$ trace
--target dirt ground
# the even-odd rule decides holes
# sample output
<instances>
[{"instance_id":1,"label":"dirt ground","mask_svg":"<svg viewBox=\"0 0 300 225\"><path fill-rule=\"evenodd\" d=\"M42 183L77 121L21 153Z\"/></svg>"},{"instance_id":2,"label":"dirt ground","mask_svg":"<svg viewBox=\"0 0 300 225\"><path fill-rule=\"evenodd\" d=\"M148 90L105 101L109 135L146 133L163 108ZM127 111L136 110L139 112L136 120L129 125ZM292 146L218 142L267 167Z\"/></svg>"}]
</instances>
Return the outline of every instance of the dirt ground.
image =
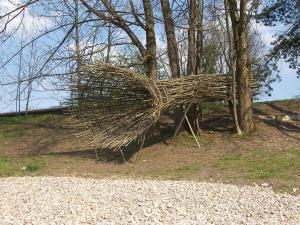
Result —
<instances>
[{"instance_id":1,"label":"dirt ground","mask_svg":"<svg viewBox=\"0 0 300 225\"><path fill-rule=\"evenodd\" d=\"M64 124L65 116L53 114L23 117L0 117L0 176L44 175L67 176L100 177L128 177L154 179L177 179L232 183L239 185L253 185L266 183L274 189L280 191L285 191L295 194L299 194L300 184L300 121L290 121L284 122L277 119L271 119L266 116L300 115L300 100L292 100L261 103L255 103L254 109L256 129L252 134L241 137L234 136L231 118L225 106L221 105L205 105L204 110L204 116L202 126L202 133L197 137L201 145L199 150L192 136L185 132L180 133L179 137L171 138L174 129L167 115L162 116L160 123L160 130L154 129L149 134L143 149L139 150L139 143L133 143L124 151L127 162L123 162L120 152L112 152L108 150L100 150L97 158L94 149L84 149L82 145L84 141L82 138L74 137Z\"/></svg>"}]
</instances>

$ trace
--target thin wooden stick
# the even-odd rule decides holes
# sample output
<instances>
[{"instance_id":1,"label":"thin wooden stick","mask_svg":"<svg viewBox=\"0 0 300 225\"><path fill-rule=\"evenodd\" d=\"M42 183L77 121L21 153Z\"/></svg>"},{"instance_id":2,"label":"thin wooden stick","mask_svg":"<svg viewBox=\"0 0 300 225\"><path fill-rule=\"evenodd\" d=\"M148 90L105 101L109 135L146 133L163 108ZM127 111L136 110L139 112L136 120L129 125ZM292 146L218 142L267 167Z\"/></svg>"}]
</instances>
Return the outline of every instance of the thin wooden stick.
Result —
<instances>
[{"instance_id":1,"label":"thin wooden stick","mask_svg":"<svg viewBox=\"0 0 300 225\"><path fill-rule=\"evenodd\" d=\"M140 146L139 151L142 150L142 149L144 145L145 138L145 134L143 134L142 139L141 145Z\"/></svg>"},{"instance_id":2,"label":"thin wooden stick","mask_svg":"<svg viewBox=\"0 0 300 225\"><path fill-rule=\"evenodd\" d=\"M191 102L185 110L181 119L174 133L173 137L176 137L178 134L184 120L186 115L187 115L188 112L193 103Z\"/></svg>"},{"instance_id":3,"label":"thin wooden stick","mask_svg":"<svg viewBox=\"0 0 300 225\"><path fill-rule=\"evenodd\" d=\"M201 148L201 147L194 132L190 123L187 116L185 115L186 122L187 122L191 132L195 140L196 141L199 148L200 150Z\"/></svg>"},{"instance_id":4,"label":"thin wooden stick","mask_svg":"<svg viewBox=\"0 0 300 225\"><path fill-rule=\"evenodd\" d=\"M120 150L123 161L125 164L126 161L124 153L122 149L118 149Z\"/></svg>"},{"instance_id":5,"label":"thin wooden stick","mask_svg":"<svg viewBox=\"0 0 300 225\"><path fill-rule=\"evenodd\" d=\"M98 149L96 148L93 150L95 151L96 161L99 161Z\"/></svg>"}]
</instances>

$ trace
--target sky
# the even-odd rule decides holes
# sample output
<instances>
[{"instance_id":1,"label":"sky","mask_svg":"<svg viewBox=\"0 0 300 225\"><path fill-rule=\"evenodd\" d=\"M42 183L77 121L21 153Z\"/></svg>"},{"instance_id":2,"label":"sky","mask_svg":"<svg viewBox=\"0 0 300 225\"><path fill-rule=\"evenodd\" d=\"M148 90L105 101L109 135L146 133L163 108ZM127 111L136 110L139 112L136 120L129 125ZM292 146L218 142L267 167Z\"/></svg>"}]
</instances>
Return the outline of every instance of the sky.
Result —
<instances>
[{"instance_id":1,"label":"sky","mask_svg":"<svg viewBox=\"0 0 300 225\"><path fill-rule=\"evenodd\" d=\"M290 99L300 95L300 79L297 78L296 70L290 69L288 64L282 60L280 60L277 65L280 72L281 81L274 82L271 86L273 90L270 97L266 94L261 94L259 101L269 101L286 99ZM267 27L261 24L255 24L256 28L260 33L262 39L266 45L266 48L269 49L272 47L271 42L275 39L274 35L275 35L282 30L282 26Z\"/></svg>"},{"instance_id":2,"label":"sky","mask_svg":"<svg viewBox=\"0 0 300 225\"><path fill-rule=\"evenodd\" d=\"M278 65L280 71L281 81L274 82L271 86L273 89L270 96L262 93L259 97L259 101L268 101L286 99L290 99L300 95L300 79L297 79L296 71L289 68L288 64L281 60ZM64 102L66 95L56 91L52 91L46 90L45 86L50 86L45 80L41 83L37 83L35 88L37 91L34 95L30 104L30 109L47 108L60 105L63 100ZM261 24L252 24L260 33L262 39L266 45L266 49L271 47L271 43L274 39L274 35L279 32L282 28L281 26L267 27ZM10 112L15 110L15 103L8 99L9 93L12 92L11 87L5 87L0 85L0 112ZM34 30L47 24L47 26L52 26L51 21L43 20L39 20L29 13L25 13L25 30L27 30L29 34L34 32ZM8 0L0 0L0 13L2 8L9 8ZM12 27L17 26L18 22L19 21L15 21ZM20 37L21 33L15 34ZM14 49L15 46L10 49ZM12 0L15 1L20 1L18 0ZM1 30L1 23L0 28ZM24 108L24 101L23 106Z\"/></svg>"}]
</instances>

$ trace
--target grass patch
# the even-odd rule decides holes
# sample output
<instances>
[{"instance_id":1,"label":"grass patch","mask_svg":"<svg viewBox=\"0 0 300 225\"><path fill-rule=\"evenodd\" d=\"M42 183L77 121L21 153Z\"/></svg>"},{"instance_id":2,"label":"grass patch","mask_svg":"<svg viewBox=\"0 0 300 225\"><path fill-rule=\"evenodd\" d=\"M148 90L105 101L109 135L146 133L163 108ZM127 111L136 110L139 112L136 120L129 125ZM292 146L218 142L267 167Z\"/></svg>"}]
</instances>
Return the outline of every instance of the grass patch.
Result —
<instances>
[{"instance_id":1,"label":"grass patch","mask_svg":"<svg viewBox=\"0 0 300 225\"><path fill-rule=\"evenodd\" d=\"M7 125L8 124L21 124L27 121L28 120L32 119L35 116L28 115L30 116L18 116L4 117L0 117L0 123L3 124Z\"/></svg>"},{"instance_id":2,"label":"grass patch","mask_svg":"<svg viewBox=\"0 0 300 225\"><path fill-rule=\"evenodd\" d=\"M18 169L18 168L17 164L12 161L8 159L0 159L0 177L11 176L15 175L15 174Z\"/></svg>"},{"instance_id":3,"label":"grass patch","mask_svg":"<svg viewBox=\"0 0 300 225\"><path fill-rule=\"evenodd\" d=\"M279 185L275 188L278 190L282 192L291 193L292 191L292 189L289 185L283 184Z\"/></svg>"},{"instance_id":4,"label":"grass patch","mask_svg":"<svg viewBox=\"0 0 300 225\"><path fill-rule=\"evenodd\" d=\"M5 139L6 137L6 135L2 132L0 132L0 141Z\"/></svg>"},{"instance_id":5,"label":"grass patch","mask_svg":"<svg viewBox=\"0 0 300 225\"><path fill-rule=\"evenodd\" d=\"M33 172L35 172L40 170L45 166L43 165L45 164L40 161L35 161L29 164L25 167L27 169L25 170L32 173Z\"/></svg>"},{"instance_id":6,"label":"grass patch","mask_svg":"<svg viewBox=\"0 0 300 225\"><path fill-rule=\"evenodd\" d=\"M196 144L195 141L194 136L189 134L188 132L182 132L181 137L179 137L179 143L186 147L192 147ZM210 135L204 134L202 135L196 135L197 140L200 144L204 144L204 145L213 143L217 142L217 137L213 135Z\"/></svg>"},{"instance_id":7,"label":"grass patch","mask_svg":"<svg viewBox=\"0 0 300 225\"><path fill-rule=\"evenodd\" d=\"M44 162L39 159L24 159L26 160L20 159L0 159L0 177L15 176L20 176L32 174L41 171L45 166Z\"/></svg>"},{"instance_id":8,"label":"grass patch","mask_svg":"<svg viewBox=\"0 0 300 225\"><path fill-rule=\"evenodd\" d=\"M264 180L276 178L286 180L292 180L295 176L295 175L300 173L300 155L299 150L293 150L286 152L277 152L265 150L257 149L252 151L245 155L237 154L224 155L221 159L217 161L216 166L222 170L229 170L238 174L240 177L252 180Z\"/></svg>"},{"instance_id":9,"label":"grass patch","mask_svg":"<svg viewBox=\"0 0 300 225\"><path fill-rule=\"evenodd\" d=\"M64 115L50 114L47 114L43 115L30 115L26 116L4 117L0 117L0 141L5 140L9 138L16 138L21 137L25 135L29 129L35 129L33 128L38 127L51 128L57 134L61 131L60 127L61 125L61 121L65 118Z\"/></svg>"},{"instance_id":10,"label":"grass patch","mask_svg":"<svg viewBox=\"0 0 300 225\"><path fill-rule=\"evenodd\" d=\"M25 133L25 128L17 124L12 124L14 125L8 125L4 128L0 129L0 140L4 140L8 138L15 138L22 137Z\"/></svg>"}]
</instances>

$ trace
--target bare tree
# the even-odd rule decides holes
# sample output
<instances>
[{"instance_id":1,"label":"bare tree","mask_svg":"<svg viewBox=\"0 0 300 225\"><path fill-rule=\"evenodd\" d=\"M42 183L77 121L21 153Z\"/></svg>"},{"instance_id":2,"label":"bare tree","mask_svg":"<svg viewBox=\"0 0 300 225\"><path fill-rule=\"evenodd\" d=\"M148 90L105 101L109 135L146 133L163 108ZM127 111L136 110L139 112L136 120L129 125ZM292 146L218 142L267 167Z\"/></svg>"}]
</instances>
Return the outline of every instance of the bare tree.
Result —
<instances>
[{"instance_id":1,"label":"bare tree","mask_svg":"<svg viewBox=\"0 0 300 225\"><path fill-rule=\"evenodd\" d=\"M80 0L85 7L91 12L102 20L109 21L114 25L121 29L128 35L132 42L138 49L142 57L142 61L145 68L145 71L148 77L152 79L156 79L157 73L156 47L156 40L154 26L154 19L152 7L150 0L143 0L143 5L145 17L145 24L141 23L135 10L133 3L132 4L132 12L136 19L135 24L144 30L146 34L146 47L144 47L137 35L130 27L126 20L118 13L110 2L106 0L101 0L105 8L109 14L109 16L96 9L98 8L89 4L84 0Z\"/></svg>"}]
</instances>

